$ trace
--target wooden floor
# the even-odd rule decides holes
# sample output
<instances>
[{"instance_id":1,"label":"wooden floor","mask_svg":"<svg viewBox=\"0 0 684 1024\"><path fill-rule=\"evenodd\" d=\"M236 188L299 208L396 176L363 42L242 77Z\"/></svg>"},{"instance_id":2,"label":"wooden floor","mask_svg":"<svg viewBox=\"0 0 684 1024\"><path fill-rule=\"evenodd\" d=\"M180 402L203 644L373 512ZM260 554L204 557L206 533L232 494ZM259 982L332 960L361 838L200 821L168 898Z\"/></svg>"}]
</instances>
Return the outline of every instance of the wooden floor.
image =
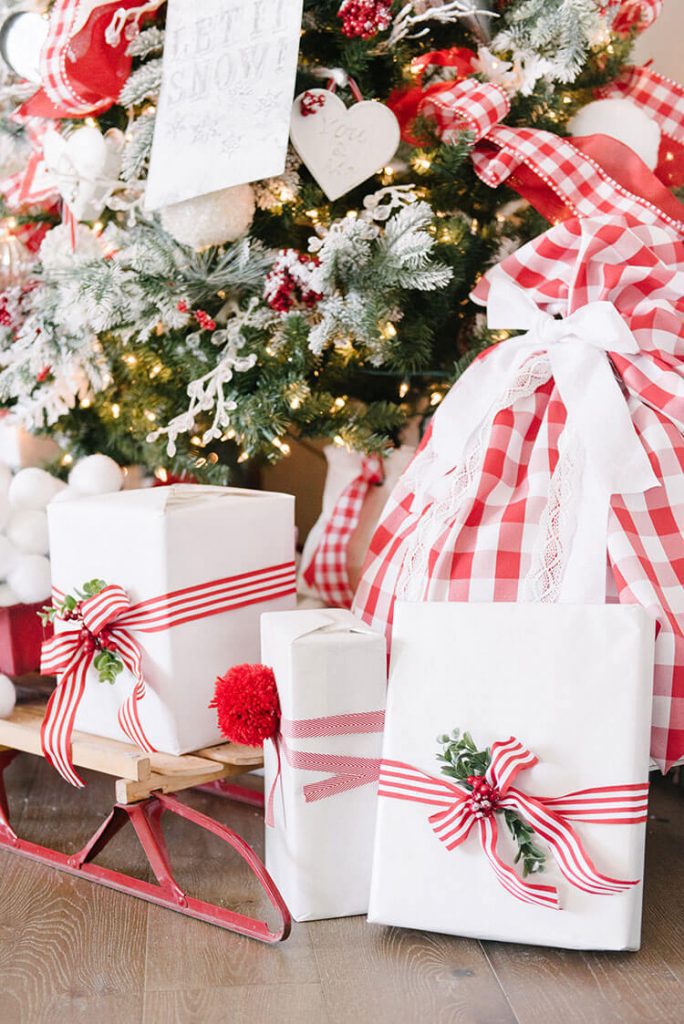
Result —
<instances>
[{"instance_id":1,"label":"wooden floor","mask_svg":"<svg viewBox=\"0 0 684 1024\"><path fill-rule=\"evenodd\" d=\"M684 843L684 792L661 780L655 783L648 843L643 949L637 954L585 954L475 941L366 925L361 918L297 925L288 941L273 949L26 861L8 852L0 852L0 1024L213 1024L226 1021L235 1024L424 1024L598 1024L680 1022L684 1019L684 887L681 880ZM72 791L39 759L22 754L6 773L16 822L24 836L65 849L79 846L106 813L112 781L92 774L85 792ZM178 834L168 836L182 882L197 885L197 892L251 913L258 909L259 895L240 867L223 859L223 848L211 838L197 843L181 822ZM260 850L263 822L258 811L195 792L184 797L236 828ZM124 831L117 837L103 863L140 872L145 870L134 835Z\"/></svg>"}]
</instances>

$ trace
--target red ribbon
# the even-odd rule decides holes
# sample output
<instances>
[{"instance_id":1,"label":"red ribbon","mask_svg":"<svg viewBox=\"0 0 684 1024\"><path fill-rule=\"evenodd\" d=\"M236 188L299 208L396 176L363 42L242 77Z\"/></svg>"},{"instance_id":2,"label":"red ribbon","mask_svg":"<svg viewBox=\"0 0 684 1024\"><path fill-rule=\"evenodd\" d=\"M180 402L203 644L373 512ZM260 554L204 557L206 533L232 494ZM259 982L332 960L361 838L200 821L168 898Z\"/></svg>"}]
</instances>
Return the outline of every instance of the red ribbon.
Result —
<instances>
[{"instance_id":1,"label":"red ribbon","mask_svg":"<svg viewBox=\"0 0 684 1024\"><path fill-rule=\"evenodd\" d=\"M319 544L303 575L305 582L316 590L333 607L351 608L353 594L348 575L348 549L351 538L359 523L361 511L369 488L382 483L384 479L383 459L378 456L368 456L363 458L361 471L342 492L325 527Z\"/></svg>"},{"instance_id":2,"label":"red ribbon","mask_svg":"<svg viewBox=\"0 0 684 1024\"><path fill-rule=\"evenodd\" d=\"M50 118L81 118L106 111L115 103L130 73L132 59L128 54L129 39L122 32L114 45L107 42L106 33L118 12L143 8L142 0L101 0L83 24L81 15L83 0L56 0L51 11L47 37L40 58L41 87L19 110L20 115Z\"/></svg>"},{"instance_id":3,"label":"red ribbon","mask_svg":"<svg viewBox=\"0 0 684 1024\"><path fill-rule=\"evenodd\" d=\"M187 623L296 593L294 562L279 565L186 588L133 604L124 589L117 585L110 585L80 604L80 619L73 625L67 623L54 637L45 641L42 648L41 671L46 675L59 674L61 678L48 703L41 733L42 750L46 758L68 782L80 788L84 784L74 768L71 757L71 739L76 713L84 693L88 671L99 649L105 647L118 655L135 680L133 690L118 712L118 722L123 732L137 746L146 751L155 751L140 722L138 705L145 695L146 689L142 666L142 649L132 633L157 633Z\"/></svg>"},{"instance_id":4,"label":"red ribbon","mask_svg":"<svg viewBox=\"0 0 684 1024\"><path fill-rule=\"evenodd\" d=\"M635 824L647 821L648 783L592 788L555 797L532 796L511 786L517 775L536 764L538 760L515 737L493 743L491 750L491 761L484 778L493 792L484 804L475 793L443 778L435 777L420 769L400 761L382 761L378 796L424 804L439 808L428 819L434 832L450 852L466 841L473 827L477 827L482 848L500 884L514 897L524 902L560 910L558 890L553 886L536 884L522 879L511 866L503 861L497 851L498 829L494 813L509 809L519 814L551 848L562 874L574 887L594 895L613 895L638 885L638 880L623 880L600 874L586 852L569 820L606 824Z\"/></svg>"},{"instance_id":5,"label":"red ribbon","mask_svg":"<svg viewBox=\"0 0 684 1024\"><path fill-rule=\"evenodd\" d=\"M471 50L464 48L452 48L447 50L433 51L422 55L414 59L411 64L411 70L417 77L416 85L406 88L393 90L386 103L397 117L400 125L403 139L413 145L420 146L425 142L415 134L413 125L420 112L420 107L425 99L436 96L451 89L455 81L460 81L472 73L476 54ZM442 82L435 82L425 88L422 83L425 73L430 66L447 67L455 69L456 74L454 79Z\"/></svg>"},{"instance_id":6,"label":"red ribbon","mask_svg":"<svg viewBox=\"0 0 684 1024\"><path fill-rule=\"evenodd\" d=\"M281 719L279 733L273 740L277 761L276 773L266 802L265 821L267 826L274 827L274 800L276 787L282 773L281 754L292 769L327 773L329 778L305 785L302 790L307 804L376 782L380 771L380 759L361 757L315 753L293 750L287 742L288 739L307 739L356 734L381 733L384 728L384 711L372 711L300 720Z\"/></svg>"}]
</instances>

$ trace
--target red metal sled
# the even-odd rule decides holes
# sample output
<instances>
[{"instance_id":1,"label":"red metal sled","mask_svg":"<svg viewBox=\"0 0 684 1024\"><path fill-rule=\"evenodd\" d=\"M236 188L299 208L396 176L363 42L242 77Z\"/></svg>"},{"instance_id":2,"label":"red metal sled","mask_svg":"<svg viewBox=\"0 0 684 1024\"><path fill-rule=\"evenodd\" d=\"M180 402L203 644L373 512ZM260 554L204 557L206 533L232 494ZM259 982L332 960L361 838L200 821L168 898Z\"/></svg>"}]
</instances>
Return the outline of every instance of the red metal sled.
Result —
<instances>
[{"instance_id":1,"label":"red metal sled","mask_svg":"<svg viewBox=\"0 0 684 1024\"><path fill-rule=\"evenodd\" d=\"M129 777L116 780L117 801L109 815L80 851L69 854L20 838L12 828L3 772L20 750L40 755L39 732L43 705L17 706L11 717L0 722L0 846L46 865L260 941L274 944L288 937L291 925L290 914L279 892L256 853L235 831L178 800L172 793L189 787L200 787L252 805L264 804L261 795L240 785L223 781L260 765L262 751L226 744L185 756L146 754L129 745L76 732L73 739L73 759L76 766L93 768L117 776L123 766ZM264 922L186 894L176 881L161 826L162 815L171 813L225 841L241 856L259 882L275 912L278 923L272 928ZM157 885L94 863L94 859L129 821L135 831L157 881Z\"/></svg>"}]
</instances>

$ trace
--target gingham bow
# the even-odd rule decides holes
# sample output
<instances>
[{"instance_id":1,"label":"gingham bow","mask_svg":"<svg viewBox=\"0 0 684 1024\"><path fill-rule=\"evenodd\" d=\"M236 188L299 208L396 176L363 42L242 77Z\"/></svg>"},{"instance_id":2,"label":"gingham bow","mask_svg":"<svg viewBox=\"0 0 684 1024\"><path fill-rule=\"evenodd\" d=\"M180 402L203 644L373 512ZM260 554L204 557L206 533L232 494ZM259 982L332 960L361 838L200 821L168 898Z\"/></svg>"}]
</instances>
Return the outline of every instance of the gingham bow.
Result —
<instances>
[{"instance_id":1,"label":"gingham bow","mask_svg":"<svg viewBox=\"0 0 684 1024\"><path fill-rule=\"evenodd\" d=\"M139 748L151 752L155 749L147 737L140 721L138 705L147 692L142 667L142 650L131 632L158 633L184 624L293 594L296 589L295 565L288 562L185 588L132 604L123 587L109 584L96 595L81 602L76 623L63 622L59 632L42 645L41 672L62 676L48 703L41 733L42 748L46 758L66 780L78 787L84 786L72 764L70 747L75 717L85 689L87 673L99 649L104 648L117 654L134 679L134 689L118 711L118 722L125 735Z\"/></svg>"},{"instance_id":2,"label":"gingham bow","mask_svg":"<svg viewBox=\"0 0 684 1024\"><path fill-rule=\"evenodd\" d=\"M484 778L494 792L486 807L477 798L477 794L443 778L439 778L403 762L382 761L378 796L434 806L439 809L428 818L433 831L449 852L460 846L477 825L482 848L500 884L514 897L524 902L553 909L560 909L559 894L554 886L531 883L521 878L512 867L504 862L497 851L498 829L495 813L509 809L520 815L551 848L560 871L573 886L592 895L614 895L635 886L639 880L622 880L601 874L593 864L569 820L606 824L637 824L647 820L648 783L594 788L549 798L528 795L512 786L518 774L537 763L538 759L515 738L491 744L491 761Z\"/></svg>"},{"instance_id":3,"label":"gingham bow","mask_svg":"<svg viewBox=\"0 0 684 1024\"><path fill-rule=\"evenodd\" d=\"M515 372L535 353L546 351L555 383L568 413L568 424L578 435L603 487L609 493L641 493L659 484L636 432L622 391L615 377L608 357L609 353L636 354L641 350L631 331L611 302L593 300L561 320L540 309L521 287L493 275L487 310L488 324L491 329L527 329L527 334L503 342L490 354L488 371L500 377L492 390L469 393L467 402L461 393L459 407L449 406L449 431L453 431L454 417L464 417L463 429L457 436L468 436L468 426L481 421L488 413L492 393L505 393Z\"/></svg>"}]
</instances>

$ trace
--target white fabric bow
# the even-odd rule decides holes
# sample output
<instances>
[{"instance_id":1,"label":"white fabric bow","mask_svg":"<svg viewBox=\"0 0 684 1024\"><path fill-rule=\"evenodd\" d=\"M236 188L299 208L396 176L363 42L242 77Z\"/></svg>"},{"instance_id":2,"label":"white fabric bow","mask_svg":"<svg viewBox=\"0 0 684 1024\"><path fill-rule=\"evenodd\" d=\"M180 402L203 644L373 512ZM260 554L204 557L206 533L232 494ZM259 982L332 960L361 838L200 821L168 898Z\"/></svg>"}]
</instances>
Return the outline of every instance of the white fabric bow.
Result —
<instances>
[{"instance_id":1,"label":"white fabric bow","mask_svg":"<svg viewBox=\"0 0 684 1024\"><path fill-rule=\"evenodd\" d=\"M592 301L561 321L539 309L526 291L509 281L495 278L491 284L487 307L488 325L491 329L527 329L527 334L504 341L480 363L474 366L458 381L435 418L434 437L440 459L462 455L454 450L454 442L465 444L492 409L492 403L504 396L527 357L540 352L547 353L553 377L568 415L568 424L576 433L603 489L608 493L641 493L659 484L634 427L625 398L606 353L636 354L640 351L638 343L615 307L606 301Z\"/></svg>"}]
</instances>

